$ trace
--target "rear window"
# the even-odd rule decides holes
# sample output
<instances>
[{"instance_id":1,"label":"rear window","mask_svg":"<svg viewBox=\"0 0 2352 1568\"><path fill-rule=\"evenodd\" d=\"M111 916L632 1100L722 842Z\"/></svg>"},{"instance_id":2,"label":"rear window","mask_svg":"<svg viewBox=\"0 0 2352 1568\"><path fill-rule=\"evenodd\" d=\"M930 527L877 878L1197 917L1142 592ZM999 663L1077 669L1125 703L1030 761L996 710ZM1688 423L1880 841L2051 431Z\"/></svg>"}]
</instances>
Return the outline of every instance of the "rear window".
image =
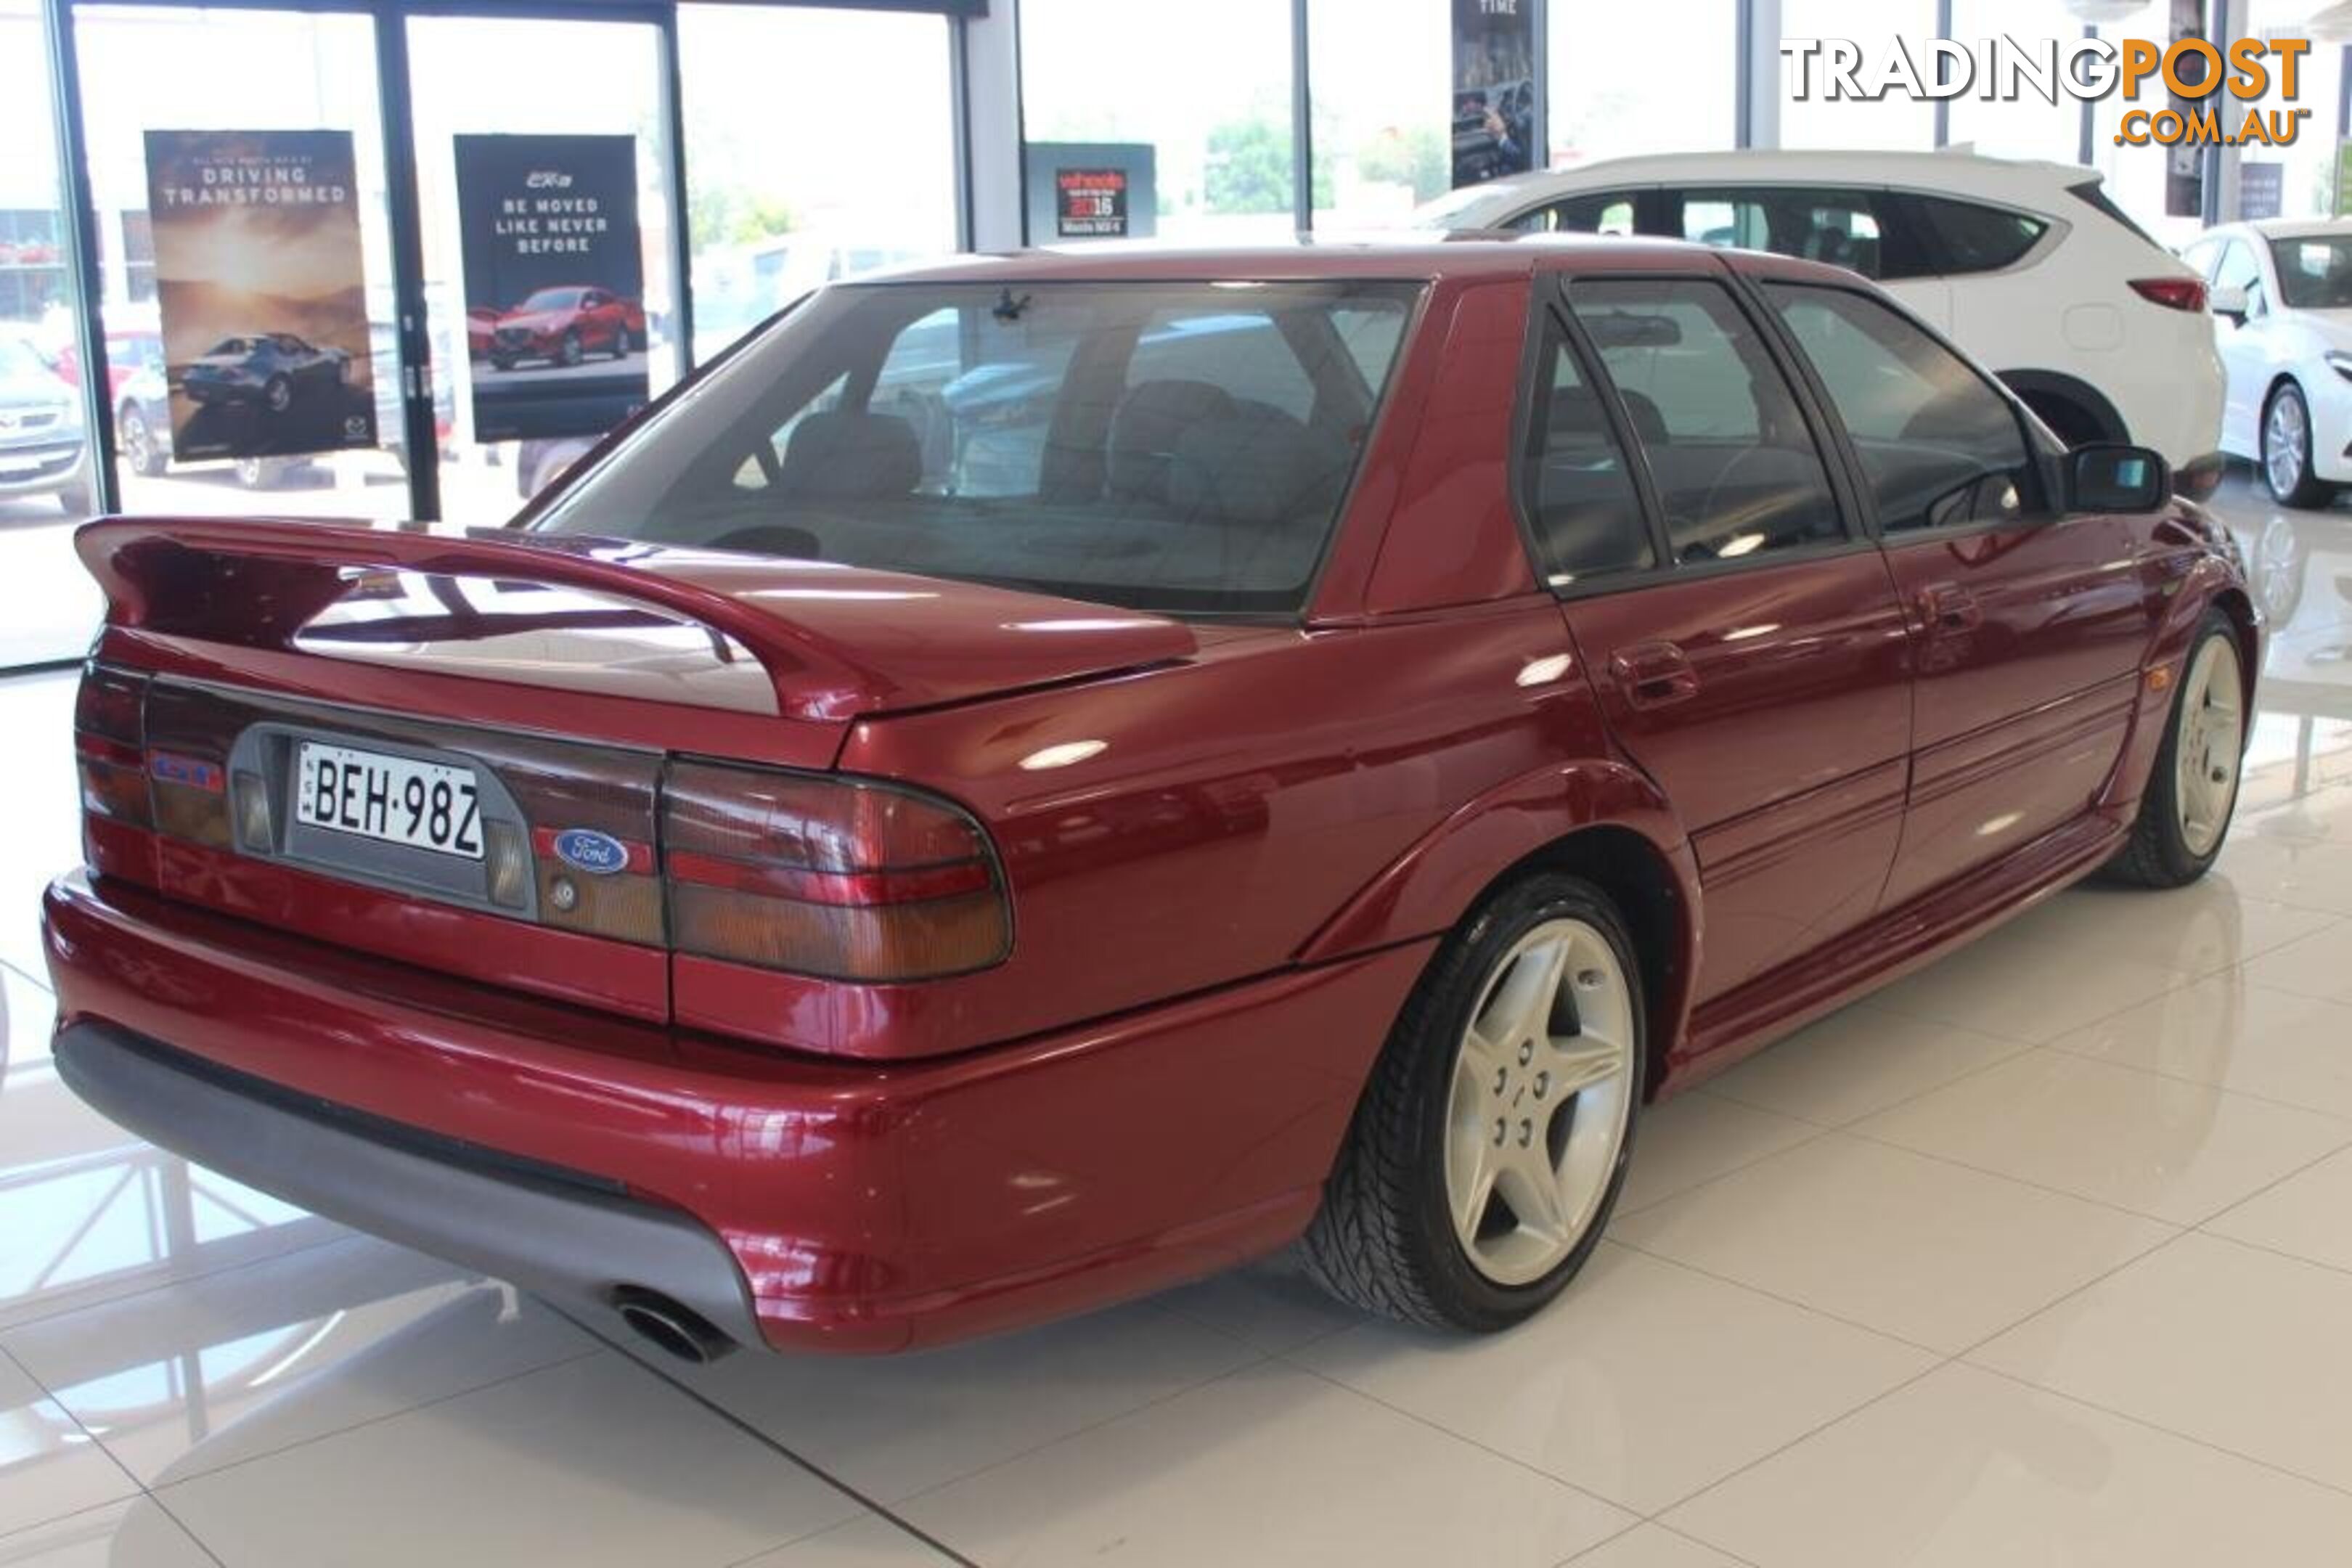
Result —
<instances>
[{"instance_id":1,"label":"rear window","mask_svg":"<svg viewBox=\"0 0 2352 1568\"><path fill-rule=\"evenodd\" d=\"M1364 447L1420 286L1360 282L1154 283L848 286L819 295L714 371L561 497L535 529L791 556L1029 589L1171 614L1286 614L1300 608Z\"/></svg>"},{"instance_id":2,"label":"rear window","mask_svg":"<svg viewBox=\"0 0 2352 1568\"><path fill-rule=\"evenodd\" d=\"M2106 194L2101 182L2095 180L2069 187L2069 194L2126 229L2151 247L2159 249L2163 248L2155 238L2129 217Z\"/></svg>"},{"instance_id":3,"label":"rear window","mask_svg":"<svg viewBox=\"0 0 2352 1568\"><path fill-rule=\"evenodd\" d=\"M1994 271L2015 264L2032 250L2050 226L2045 221L2021 213L1946 198L1914 196L1936 241L1947 273L1964 274Z\"/></svg>"}]
</instances>

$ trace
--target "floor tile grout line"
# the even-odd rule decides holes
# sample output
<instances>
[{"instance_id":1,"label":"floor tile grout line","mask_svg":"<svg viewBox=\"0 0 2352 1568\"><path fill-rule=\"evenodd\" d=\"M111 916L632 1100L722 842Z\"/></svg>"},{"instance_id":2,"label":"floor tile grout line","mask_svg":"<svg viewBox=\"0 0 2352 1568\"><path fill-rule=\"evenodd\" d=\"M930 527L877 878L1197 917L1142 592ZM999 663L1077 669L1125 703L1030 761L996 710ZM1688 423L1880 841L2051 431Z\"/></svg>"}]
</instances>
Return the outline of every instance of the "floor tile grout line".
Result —
<instances>
[{"instance_id":1,"label":"floor tile grout line","mask_svg":"<svg viewBox=\"0 0 2352 1568\"><path fill-rule=\"evenodd\" d=\"M1783 1118L1809 1130L1806 1135L1795 1141L1631 1208L1620 1205L1612 1211L1612 1219L1627 1218L1649 1212L1714 1185L1769 1161L1817 1142L1839 1130L1795 1118ZM1637 1127L1633 1160L1639 1162L1641 1147ZM1660 1106L1644 1107L1643 1114L1654 1113ZM1696 1095L1706 1092L1703 1087L1686 1092Z\"/></svg>"},{"instance_id":2,"label":"floor tile grout line","mask_svg":"<svg viewBox=\"0 0 2352 1568\"><path fill-rule=\"evenodd\" d=\"M2323 1117L2352 1125L2352 1112L2324 1108L2230 1084L2218 1083L2156 1067L2113 1058L2100 1053L2070 1047L2056 1042L2042 1048L2074 1058L2132 1070L2171 1082L2206 1089L2282 1109ZM2318 998L2301 998L2306 1000L2326 1001Z\"/></svg>"},{"instance_id":3,"label":"floor tile grout line","mask_svg":"<svg viewBox=\"0 0 2352 1568\"><path fill-rule=\"evenodd\" d=\"M135 1301L161 1291L184 1288L198 1282L216 1279L249 1268L291 1258L315 1250L357 1239L380 1239L339 1226L322 1216L305 1215L309 1218L335 1227L334 1233L288 1248L190 1274L162 1279L117 1293L104 1293L82 1301L66 1303L44 1310L30 1316L0 1321L0 1340L17 1334L21 1331L83 1312Z\"/></svg>"},{"instance_id":4,"label":"floor tile grout line","mask_svg":"<svg viewBox=\"0 0 2352 1568\"><path fill-rule=\"evenodd\" d=\"M32 985L35 989L54 999L54 993L47 979L33 975L14 962L0 956L0 970L5 970L24 983Z\"/></svg>"},{"instance_id":5,"label":"floor tile grout line","mask_svg":"<svg viewBox=\"0 0 2352 1568\"><path fill-rule=\"evenodd\" d=\"M1652 1261L1666 1265L1721 1285L1728 1286L1840 1325L1937 1358L1954 1353L1939 1346L1919 1341L1895 1331L1835 1312L1821 1306L1707 1268L1614 1236L1607 1237L1612 1244Z\"/></svg>"},{"instance_id":6,"label":"floor tile grout line","mask_svg":"<svg viewBox=\"0 0 2352 1568\"><path fill-rule=\"evenodd\" d=\"M2053 1388L2000 1367L1980 1362L1956 1358L1963 1365L2042 1394L2058 1398L2210 1452L2221 1454L2273 1474L2346 1498L2352 1498L2352 1486L2310 1475L2208 1438L2190 1434L2073 1392Z\"/></svg>"},{"instance_id":7,"label":"floor tile grout line","mask_svg":"<svg viewBox=\"0 0 2352 1568\"><path fill-rule=\"evenodd\" d=\"M205 1556L220 1568L227 1568L226 1562L170 1504L167 1500L151 1491L146 1496Z\"/></svg>"},{"instance_id":8,"label":"floor tile grout line","mask_svg":"<svg viewBox=\"0 0 2352 1568\"><path fill-rule=\"evenodd\" d=\"M1712 1082L1701 1085L1690 1092L1712 1093L1713 1097L1789 1118L1828 1131L1844 1131L1862 1121L1889 1112L2014 1061L2041 1047L2034 1043L1961 1026L1936 1024L1937 1027L1955 1028L1991 1043L2011 1047L2002 1056L1964 1069L1951 1078L1905 1095L1840 1122L1824 1121L1790 1111L1738 1100L1717 1089ZM1880 1010L1884 1016L1910 1023L1927 1022ZM1789 1042L1783 1039L1756 1054L1760 1056Z\"/></svg>"},{"instance_id":9,"label":"floor tile grout line","mask_svg":"<svg viewBox=\"0 0 2352 1568\"><path fill-rule=\"evenodd\" d=\"M593 1344L551 1361L516 1370L476 1384L415 1402L395 1410L385 1411L260 1452L247 1454L147 1489L159 1500L173 1490L203 1482L262 1461L278 1458L321 1442L336 1439L455 1401L499 1388L518 1381L582 1362L597 1354L603 1346Z\"/></svg>"},{"instance_id":10,"label":"floor tile grout line","mask_svg":"<svg viewBox=\"0 0 2352 1568\"><path fill-rule=\"evenodd\" d=\"M749 1420L658 1366L625 1349L598 1327L559 1308L554 1310L622 1361L712 1415L745 1436L782 1458L846 1500L963 1568L982 1566L877 1499L803 1457ZM742 1563L821 1534L849 1521L837 1520L820 1528L765 1546Z\"/></svg>"},{"instance_id":11,"label":"floor tile grout line","mask_svg":"<svg viewBox=\"0 0 2352 1568\"><path fill-rule=\"evenodd\" d=\"M2276 1246L2200 1226L2193 1229L2190 1233L2259 1252L2284 1261L2300 1264L2347 1278L2352 1278L2352 1268L2288 1250Z\"/></svg>"},{"instance_id":12,"label":"floor tile grout line","mask_svg":"<svg viewBox=\"0 0 2352 1568\"><path fill-rule=\"evenodd\" d=\"M110 1504L130 1500L134 1495L152 1496L152 1489L102 1441L35 1371L0 1343L0 1361L14 1368L37 1392L42 1401L54 1405L72 1425L89 1447L100 1453L136 1491L109 1500Z\"/></svg>"},{"instance_id":13,"label":"floor tile grout line","mask_svg":"<svg viewBox=\"0 0 2352 1568\"><path fill-rule=\"evenodd\" d=\"M1444 1437L1461 1444L1525 1473L1645 1522L1651 1516L1643 1510L1606 1496L1478 1439L1309 1365L1281 1356L1273 1358L1349 1395L1364 1400ZM1605 1538L1588 1551L1605 1543Z\"/></svg>"}]
</instances>

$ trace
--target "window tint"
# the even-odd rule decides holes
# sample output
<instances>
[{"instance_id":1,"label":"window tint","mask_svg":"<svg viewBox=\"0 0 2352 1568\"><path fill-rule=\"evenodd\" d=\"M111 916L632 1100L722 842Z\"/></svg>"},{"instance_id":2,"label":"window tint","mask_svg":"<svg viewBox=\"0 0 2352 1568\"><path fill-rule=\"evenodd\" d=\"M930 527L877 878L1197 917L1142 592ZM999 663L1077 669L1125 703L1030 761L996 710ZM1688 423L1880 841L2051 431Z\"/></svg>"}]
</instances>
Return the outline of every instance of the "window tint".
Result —
<instances>
[{"instance_id":1,"label":"window tint","mask_svg":"<svg viewBox=\"0 0 2352 1568\"><path fill-rule=\"evenodd\" d=\"M1744 190L1691 190L1680 194L1682 237L1715 246L1757 249L1836 265L1874 279L1889 275L1885 241L1873 199L1867 192L1794 188L1761 187ZM1897 275L1910 269L1897 266Z\"/></svg>"},{"instance_id":2,"label":"window tint","mask_svg":"<svg viewBox=\"0 0 2352 1568\"><path fill-rule=\"evenodd\" d=\"M1392 359L1419 292L1407 284L1268 281L1240 291L1202 282L848 285L822 291L743 345L566 490L536 528L791 556L1004 584L1173 613L1293 613L1302 602L1369 433L1389 364L1373 362L1382 342Z\"/></svg>"},{"instance_id":3,"label":"window tint","mask_svg":"<svg viewBox=\"0 0 2352 1568\"><path fill-rule=\"evenodd\" d=\"M2341 236L2312 235L2272 239L2268 241L2285 307L2303 310L2341 310L2352 305L2352 240Z\"/></svg>"},{"instance_id":4,"label":"window tint","mask_svg":"<svg viewBox=\"0 0 2352 1568\"><path fill-rule=\"evenodd\" d=\"M2033 248L2049 226L2045 221L2021 214L1976 204L1935 197L1912 196L1941 250L1944 271L1957 275L1992 271L2013 265Z\"/></svg>"},{"instance_id":5,"label":"window tint","mask_svg":"<svg viewBox=\"0 0 2352 1568\"><path fill-rule=\"evenodd\" d=\"M2034 483L2023 435L2012 406L1971 368L1901 313L1876 300L1832 288L1767 284L1765 291L1819 374L1852 437L1875 497L1882 530L1886 533L2018 517Z\"/></svg>"},{"instance_id":6,"label":"window tint","mask_svg":"<svg viewBox=\"0 0 2352 1568\"><path fill-rule=\"evenodd\" d=\"M1126 383L1130 390L1151 382L1186 382L1213 387L1233 398L1271 405L1301 421L1311 415L1316 387L1269 316L1256 311L1228 311L1213 308L1160 312L1147 322L1131 361Z\"/></svg>"},{"instance_id":7,"label":"window tint","mask_svg":"<svg viewBox=\"0 0 2352 1568\"><path fill-rule=\"evenodd\" d=\"M1571 303L1594 342L1648 460L1677 562L1686 563L1742 556L1840 538L1843 531L1819 451L1789 384L1725 286L1702 279L1581 281L1571 288Z\"/></svg>"},{"instance_id":8,"label":"window tint","mask_svg":"<svg viewBox=\"0 0 2352 1568\"><path fill-rule=\"evenodd\" d=\"M1550 368L1538 381L1540 399L1528 438L1534 460L1532 494L1537 541L1549 583L1556 587L1608 574L1654 566L1654 550L1624 456L1597 394L1569 345L1555 335L1547 351Z\"/></svg>"},{"instance_id":9,"label":"window tint","mask_svg":"<svg viewBox=\"0 0 2352 1568\"><path fill-rule=\"evenodd\" d=\"M1607 235L1633 235L1636 231L1635 200L1632 193L1596 193L1568 199L1539 209L1514 222L1510 227L1524 232L1566 232Z\"/></svg>"}]
</instances>

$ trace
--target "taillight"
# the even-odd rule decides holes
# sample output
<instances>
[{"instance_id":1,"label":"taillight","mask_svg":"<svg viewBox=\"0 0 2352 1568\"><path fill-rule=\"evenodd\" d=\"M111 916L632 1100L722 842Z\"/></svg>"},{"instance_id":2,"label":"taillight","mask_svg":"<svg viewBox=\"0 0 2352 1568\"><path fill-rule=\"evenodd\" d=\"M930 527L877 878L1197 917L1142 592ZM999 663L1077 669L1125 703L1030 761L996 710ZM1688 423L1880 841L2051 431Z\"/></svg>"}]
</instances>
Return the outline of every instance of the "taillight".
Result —
<instances>
[{"instance_id":1,"label":"taillight","mask_svg":"<svg viewBox=\"0 0 2352 1568\"><path fill-rule=\"evenodd\" d=\"M2208 308L2208 295L2206 283L2198 278L2168 278L2132 279L2129 286L2145 299L2165 308L2189 312L2201 312Z\"/></svg>"},{"instance_id":2,"label":"taillight","mask_svg":"<svg viewBox=\"0 0 2352 1568\"><path fill-rule=\"evenodd\" d=\"M872 983L912 981L970 972L1002 962L1011 949L1011 914L1005 889L982 829L965 812L946 802L891 785L697 763L677 763L667 773L661 834L674 946L679 952L824 978Z\"/></svg>"},{"instance_id":3,"label":"taillight","mask_svg":"<svg viewBox=\"0 0 2352 1568\"><path fill-rule=\"evenodd\" d=\"M143 829L152 827L153 822L143 751L143 709L147 678L92 663L86 668L77 696L74 727L77 761L83 807L88 814Z\"/></svg>"}]
</instances>

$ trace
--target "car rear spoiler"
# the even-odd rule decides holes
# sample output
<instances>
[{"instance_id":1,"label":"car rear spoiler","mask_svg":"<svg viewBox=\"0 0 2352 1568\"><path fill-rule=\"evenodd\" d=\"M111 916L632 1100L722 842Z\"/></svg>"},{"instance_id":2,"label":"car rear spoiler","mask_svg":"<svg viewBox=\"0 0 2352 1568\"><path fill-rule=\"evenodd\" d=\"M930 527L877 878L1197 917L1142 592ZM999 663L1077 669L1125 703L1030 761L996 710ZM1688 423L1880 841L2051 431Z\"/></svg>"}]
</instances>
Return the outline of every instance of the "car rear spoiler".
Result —
<instances>
[{"instance_id":1,"label":"car rear spoiler","mask_svg":"<svg viewBox=\"0 0 2352 1568\"><path fill-rule=\"evenodd\" d=\"M76 549L108 596L110 626L240 647L292 649L297 634L369 572L393 572L545 585L596 594L685 621L737 645L768 672L782 716L820 721L954 700L970 694L955 678L956 633L968 627L1001 632L1079 611L1093 619L1042 623L1072 626L1091 636L1017 638L1029 656L999 660L998 689L1183 658L1197 650L1192 631L1178 622L1040 595L841 566L620 541L486 530L450 530L292 521L106 518L81 527ZM1050 668L1037 657L1057 643Z\"/></svg>"}]
</instances>

